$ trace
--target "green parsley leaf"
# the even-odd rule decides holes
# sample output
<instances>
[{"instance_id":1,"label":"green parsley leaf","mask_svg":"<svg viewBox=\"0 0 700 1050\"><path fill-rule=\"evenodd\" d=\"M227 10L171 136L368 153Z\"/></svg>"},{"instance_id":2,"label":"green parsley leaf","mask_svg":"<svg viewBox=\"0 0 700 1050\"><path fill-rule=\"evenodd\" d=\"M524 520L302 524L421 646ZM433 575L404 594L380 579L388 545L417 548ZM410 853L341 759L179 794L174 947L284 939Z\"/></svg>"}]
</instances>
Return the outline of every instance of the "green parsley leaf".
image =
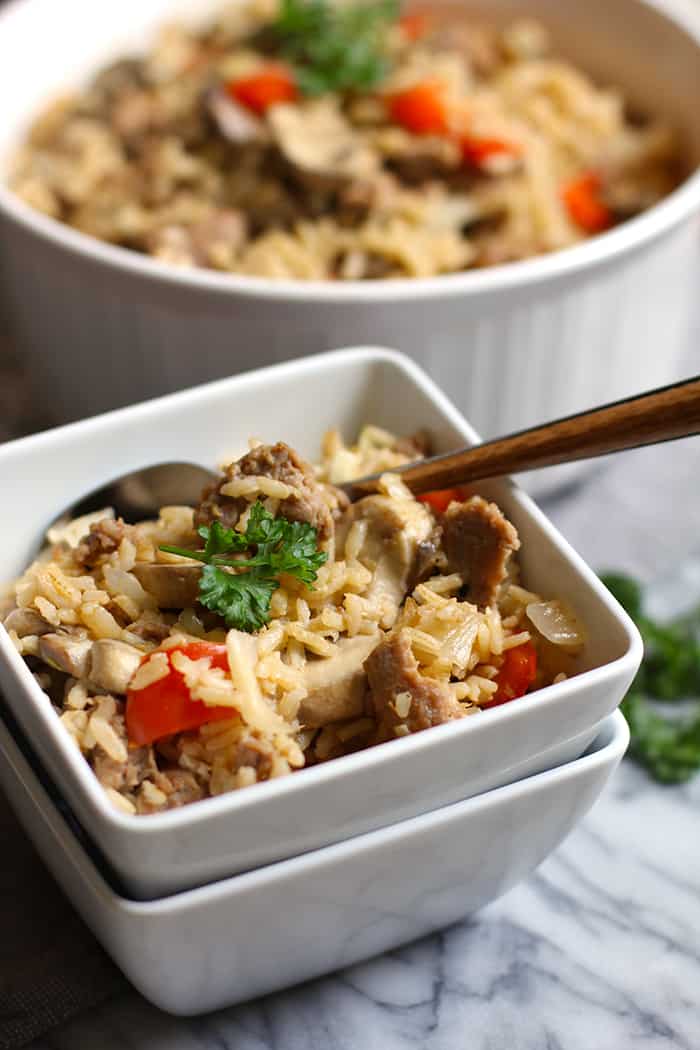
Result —
<instances>
[{"instance_id":1,"label":"green parsley leaf","mask_svg":"<svg viewBox=\"0 0 700 1050\"><path fill-rule=\"evenodd\" d=\"M279 581L273 577L264 577L248 573L235 574L208 563L203 569L200 584L200 602L206 607L222 616L228 625L251 633L264 626L269 619L270 602L272 595L279 585Z\"/></svg>"},{"instance_id":2,"label":"green parsley leaf","mask_svg":"<svg viewBox=\"0 0 700 1050\"><path fill-rule=\"evenodd\" d=\"M316 530L307 523L289 521L283 518L273 518L264 508L260 502L253 505L245 535L249 541L257 545L257 556L239 564L249 567L267 567L276 575L284 573L295 576L309 586L316 579L318 570L327 559L327 554L318 550Z\"/></svg>"},{"instance_id":3,"label":"green parsley leaf","mask_svg":"<svg viewBox=\"0 0 700 1050\"><path fill-rule=\"evenodd\" d=\"M272 594L279 586L279 576L283 574L295 577L311 589L320 567L326 562L328 554L318 549L316 529L307 523L290 521L270 514L258 500L251 508L246 528L243 533L226 528L216 521L209 526L201 526L198 531L205 545L203 550L193 550L162 544L161 550L201 561L205 564L199 583L199 601L206 607L222 616L228 626L251 632L260 629L268 620ZM251 557L241 557L247 551Z\"/></svg>"},{"instance_id":4,"label":"green parsley leaf","mask_svg":"<svg viewBox=\"0 0 700 1050\"><path fill-rule=\"evenodd\" d=\"M336 91L368 90L376 86L388 73L388 61L384 45L386 29L398 17L399 7L397 0L364 0L355 3L334 4L324 0L280 0L278 14L270 29L278 51L294 66L296 82L304 95L315 95Z\"/></svg>"},{"instance_id":5,"label":"green parsley leaf","mask_svg":"<svg viewBox=\"0 0 700 1050\"><path fill-rule=\"evenodd\" d=\"M601 580L635 622L641 617L642 601L642 591L638 582L623 574L610 572L602 575Z\"/></svg>"},{"instance_id":6,"label":"green parsley leaf","mask_svg":"<svg viewBox=\"0 0 700 1050\"><path fill-rule=\"evenodd\" d=\"M210 558L218 554L224 554L236 550L245 550L248 545L243 535L223 526L218 521L214 521L211 526L201 526L197 531L201 538L205 540L204 555Z\"/></svg>"},{"instance_id":7,"label":"green parsley leaf","mask_svg":"<svg viewBox=\"0 0 700 1050\"><path fill-rule=\"evenodd\" d=\"M700 647L696 635L696 616L670 624L659 624L643 614L642 590L637 582L622 574L607 574L600 577L638 626L644 642L644 657L640 668L620 708L629 723L631 737L629 754L648 770L655 779L665 783L683 783L700 770L700 701L687 701L691 697L700 697ZM661 703L680 703L680 709L661 714Z\"/></svg>"},{"instance_id":8,"label":"green parsley leaf","mask_svg":"<svg viewBox=\"0 0 700 1050\"><path fill-rule=\"evenodd\" d=\"M660 715L642 693L631 689L620 707L627 720L630 730L630 756L637 760L654 778L663 783L684 783L700 770L700 705L695 705L695 712L688 716L672 719Z\"/></svg>"}]
</instances>

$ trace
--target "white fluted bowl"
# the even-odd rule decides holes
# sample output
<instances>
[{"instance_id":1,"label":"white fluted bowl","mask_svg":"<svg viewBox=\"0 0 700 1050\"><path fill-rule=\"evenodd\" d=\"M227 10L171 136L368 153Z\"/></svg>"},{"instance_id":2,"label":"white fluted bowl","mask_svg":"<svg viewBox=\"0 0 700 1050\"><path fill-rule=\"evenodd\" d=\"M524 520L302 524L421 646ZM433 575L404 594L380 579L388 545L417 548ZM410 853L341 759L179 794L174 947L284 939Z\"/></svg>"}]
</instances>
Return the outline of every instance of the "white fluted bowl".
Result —
<instances>
[{"instance_id":1,"label":"white fluted bowl","mask_svg":"<svg viewBox=\"0 0 700 1050\"><path fill-rule=\"evenodd\" d=\"M659 205L604 235L555 254L505 266L430 279L335 283L273 281L204 271L182 271L145 256L99 242L33 211L0 185L0 261L19 340L43 397L60 420L76 418L221 376L336 346L367 343L396 346L418 360L487 438L679 378L691 305L698 230L689 220L700 209L700 175L694 174ZM700 162L700 122L696 119L700 86L700 6L679 0L561 0L490 0L488 17L501 20L523 12L542 19L551 29L557 47L604 83L617 84L634 107L663 117L678 128L693 168ZM130 49L143 49L155 28L167 18L207 14L220 0L126 0L108 5L82 0L12 0L0 12L0 92L4 102L0 136L0 175L33 116L51 97ZM478 0L460 0L469 9Z\"/></svg>"}]
</instances>

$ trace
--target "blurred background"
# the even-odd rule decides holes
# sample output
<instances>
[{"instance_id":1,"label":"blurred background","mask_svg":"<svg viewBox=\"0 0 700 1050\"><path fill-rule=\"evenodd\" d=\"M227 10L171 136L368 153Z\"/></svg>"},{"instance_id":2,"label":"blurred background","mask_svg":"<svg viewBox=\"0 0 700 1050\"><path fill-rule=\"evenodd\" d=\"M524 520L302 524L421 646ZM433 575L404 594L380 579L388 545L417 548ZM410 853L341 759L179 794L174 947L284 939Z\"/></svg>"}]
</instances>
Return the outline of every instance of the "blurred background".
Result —
<instances>
[{"instance_id":1,"label":"blurred background","mask_svg":"<svg viewBox=\"0 0 700 1050\"><path fill-rule=\"evenodd\" d=\"M697 180L682 181L700 159L697 113L697 0L665 0L657 6L669 19L633 0L600 1L560 9L542 0L499 0L488 12L499 38L456 19L435 31L419 8L399 17L398 81L381 147L434 163L435 136L425 133L400 76L414 84L409 49L427 44L440 62L446 49L465 57L471 76L513 85L492 90L490 120L501 136L462 142L469 168L452 184L443 218L471 209L464 237L441 231L455 261L433 263L437 244L422 226L400 225L396 249L379 243L374 261L357 250L342 262L344 276L374 264L378 279L355 284L285 286L266 278L301 276L305 246L272 226L268 236L259 214L299 205L332 215L341 205L337 182L315 173L311 185L272 122L276 150L256 169L255 153L230 140L230 121L260 116L237 99L241 68L231 20L198 53L183 34L164 35L145 70L129 58L146 32L194 7L183 0L154 0L100 11L81 7L80 30L48 49L31 77L16 57L31 35L31 4L16 4L4 29L7 51L0 77L8 100L0 152L5 169L35 116L64 88L84 85L101 68L71 131L73 146L52 146L52 126L60 129L61 107L48 112L16 189L33 208L22 211L8 194L0 211L0 437L5 438L250 368L344 345L375 343L403 349L427 369L485 438L495 436L693 374L700 194ZM162 212L204 207L205 221L156 219L156 234L145 240L124 231L141 219L139 194L125 199L96 183L90 193L77 182L92 179L90 156L103 164L108 188L114 166L99 135L122 135L111 146L134 158L129 179L146 180L150 199L174 183ZM261 230L247 265L255 280L245 287L234 272L226 284L226 243L207 243L220 254L185 268L182 251L203 251L204 223L218 223L220 236L238 237L247 206ZM136 244L162 264L158 272L137 252L124 256L44 219L60 210L61 192L81 204L63 207L63 221ZM393 194L417 197L441 179L439 167L418 179L391 152L380 159ZM545 495L586 476L576 466L525 479L532 492ZM430 276L461 267L465 251L475 269L414 291L410 279L394 289L382 276ZM211 212L205 179L227 177L225 200L249 202ZM537 128L541 160L520 164L522 122ZM42 7L45 36L61 30L61 4ZM224 59L200 76L196 69L224 39ZM251 190L236 181L236 166L252 166ZM175 113L149 131L154 106ZM496 263L526 259L522 272ZM60 169L67 155L67 186L60 188ZM84 168L70 158L70 149L85 157ZM313 75L333 76L321 63ZM619 224L607 237L590 236ZM199 14L220 4L195 5ZM574 245L569 258L555 251Z\"/></svg>"}]
</instances>

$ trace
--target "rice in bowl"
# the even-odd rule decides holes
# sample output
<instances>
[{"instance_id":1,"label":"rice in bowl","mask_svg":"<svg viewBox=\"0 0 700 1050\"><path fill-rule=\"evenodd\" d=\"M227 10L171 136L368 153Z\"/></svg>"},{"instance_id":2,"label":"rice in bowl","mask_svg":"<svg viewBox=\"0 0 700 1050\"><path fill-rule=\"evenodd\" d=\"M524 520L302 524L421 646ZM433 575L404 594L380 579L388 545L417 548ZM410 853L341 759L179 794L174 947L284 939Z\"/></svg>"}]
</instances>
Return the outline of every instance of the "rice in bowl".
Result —
<instances>
[{"instance_id":1,"label":"rice in bowl","mask_svg":"<svg viewBox=\"0 0 700 1050\"><path fill-rule=\"evenodd\" d=\"M678 144L666 123L630 113L620 91L599 84L551 49L545 27L525 18L500 31L445 5L400 15L389 2L350 6L336 65L345 76L333 75L318 57L319 45L341 32L320 3L256 1L226 9L203 31L167 25L147 55L128 56L104 70L75 97L58 100L39 116L17 157L10 182L16 193L32 207L93 237L144 253L171 264L274 279L345 280L432 276L528 258L575 244L645 210L674 189L683 174ZM351 45L363 48L366 61L358 71L343 64ZM289 28L290 12L311 27L302 39ZM368 28L366 10L380 12Z\"/></svg>"},{"instance_id":2,"label":"rice in bowl","mask_svg":"<svg viewBox=\"0 0 700 1050\"><path fill-rule=\"evenodd\" d=\"M415 498L393 470L426 450L424 435L402 440L368 425L352 447L331 431L324 440L320 465L314 468L286 445L252 444L248 453L227 466L197 507L162 507L158 520L126 525L108 510L52 529L44 552L13 585L4 602L3 624L114 805L124 812L148 814L248 786L455 719L489 716L487 710L571 674L585 640L583 629L565 603L530 592L518 577L518 534L496 505L460 489ZM338 486L352 477L383 470L380 492L350 505Z\"/></svg>"}]
</instances>

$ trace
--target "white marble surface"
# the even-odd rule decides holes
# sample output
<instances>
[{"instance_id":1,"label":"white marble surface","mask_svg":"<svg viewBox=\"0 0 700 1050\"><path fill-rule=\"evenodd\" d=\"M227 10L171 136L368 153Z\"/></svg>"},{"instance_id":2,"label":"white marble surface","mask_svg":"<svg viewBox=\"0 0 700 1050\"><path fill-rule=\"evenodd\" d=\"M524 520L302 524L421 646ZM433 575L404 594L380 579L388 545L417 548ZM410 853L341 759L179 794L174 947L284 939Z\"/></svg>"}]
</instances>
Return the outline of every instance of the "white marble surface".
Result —
<instances>
[{"instance_id":1,"label":"white marble surface","mask_svg":"<svg viewBox=\"0 0 700 1050\"><path fill-rule=\"evenodd\" d=\"M317 1050L573 1050L699 1050L700 1038L700 778L682 788L659 787L626 761L606 793L585 821L535 875L475 917L425 940L325 979L253 1003L196 1019L176 1019L158 1012L133 991L126 992L34 1042L30 1050ZM649 580L668 576L684 557L700 550L700 439L612 458L579 490L548 504L551 516L593 566L626 568ZM688 371L700 372L700 349L691 351ZM314 937L313 916L309 916L309 937Z\"/></svg>"}]
</instances>

